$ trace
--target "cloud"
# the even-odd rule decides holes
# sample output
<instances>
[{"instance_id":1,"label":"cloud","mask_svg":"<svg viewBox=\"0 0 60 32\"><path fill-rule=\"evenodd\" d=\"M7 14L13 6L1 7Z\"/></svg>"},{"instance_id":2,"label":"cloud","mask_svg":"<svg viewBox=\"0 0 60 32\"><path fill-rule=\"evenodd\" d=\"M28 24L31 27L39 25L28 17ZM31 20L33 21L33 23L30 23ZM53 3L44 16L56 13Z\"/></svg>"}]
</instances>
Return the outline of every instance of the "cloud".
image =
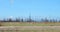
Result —
<instances>
[{"instance_id":1,"label":"cloud","mask_svg":"<svg viewBox=\"0 0 60 32\"><path fill-rule=\"evenodd\" d=\"M9 16L11 17L7 17L9 18L13 18L13 16Z\"/></svg>"},{"instance_id":2,"label":"cloud","mask_svg":"<svg viewBox=\"0 0 60 32\"><path fill-rule=\"evenodd\" d=\"M14 0L10 0L11 8L13 8Z\"/></svg>"},{"instance_id":3,"label":"cloud","mask_svg":"<svg viewBox=\"0 0 60 32\"><path fill-rule=\"evenodd\" d=\"M14 2L14 0L10 0L10 3L13 4Z\"/></svg>"}]
</instances>

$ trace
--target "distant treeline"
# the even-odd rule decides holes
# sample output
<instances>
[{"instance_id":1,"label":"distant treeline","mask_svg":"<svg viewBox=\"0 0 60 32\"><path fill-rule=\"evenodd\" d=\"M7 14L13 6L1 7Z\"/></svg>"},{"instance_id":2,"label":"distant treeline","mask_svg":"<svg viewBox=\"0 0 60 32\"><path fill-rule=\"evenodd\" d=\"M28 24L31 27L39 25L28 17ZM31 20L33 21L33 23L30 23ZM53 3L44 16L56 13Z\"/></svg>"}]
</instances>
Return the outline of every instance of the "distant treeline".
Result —
<instances>
[{"instance_id":1,"label":"distant treeline","mask_svg":"<svg viewBox=\"0 0 60 32\"><path fill-rule=\"evenodd\" d=\"M60 20L54 19L40 19L39 21L33 20L30 18L26 20L17 18L14 20L10 18L6 20L5 19L1 20L0 21L1 22L60 22Z\"/></svg>"}]
</instances>

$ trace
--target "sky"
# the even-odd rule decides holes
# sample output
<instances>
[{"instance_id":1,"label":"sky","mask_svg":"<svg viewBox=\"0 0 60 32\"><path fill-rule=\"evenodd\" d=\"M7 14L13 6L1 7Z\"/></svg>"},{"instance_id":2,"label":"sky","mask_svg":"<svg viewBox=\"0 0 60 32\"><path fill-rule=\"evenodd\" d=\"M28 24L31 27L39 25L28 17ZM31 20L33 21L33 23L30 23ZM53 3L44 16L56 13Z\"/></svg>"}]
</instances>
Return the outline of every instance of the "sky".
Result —
<instances>
[{"instance_id":1,"label":"sky","mask_svg":"<svg viewBox=\"0 0 60 32\"><path fill-rule=\"evenodd\" d=\"M13 18L19 17L22 18L28 18L29 16L30 14L32 18L36 18L36 19L48 17L46 18L59 18L60 20L60 0L0 0L0 19L12 17Z\"/></svg>"}]
</instances>

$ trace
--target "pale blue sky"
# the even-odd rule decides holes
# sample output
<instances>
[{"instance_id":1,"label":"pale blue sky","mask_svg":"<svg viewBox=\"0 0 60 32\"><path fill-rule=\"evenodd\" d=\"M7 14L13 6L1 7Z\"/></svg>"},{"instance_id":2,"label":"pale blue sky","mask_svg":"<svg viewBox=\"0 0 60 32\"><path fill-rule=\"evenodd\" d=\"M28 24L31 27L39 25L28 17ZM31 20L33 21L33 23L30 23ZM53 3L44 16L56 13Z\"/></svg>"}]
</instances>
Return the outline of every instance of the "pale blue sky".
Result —
<instances>
[{"instance_id":1,"label":"pale blue sky","mask_svg":"<svg viewBox=\"0 0 60 32\"><path fill-rule=\"evenodd\" d=\"M39 17L37 18L44 17L42 18L46 17L55 18L59 18L60 16L60 0L12 0L14 1L10 0L0 0L0 19L10 17L11 16L15 17L19 17L23 18L21 17L25 18L23 17L28 18L29 14L30 12L31 14L31 16L32 18L37 17L35 18Z\"/></svg>"}]
</instances>

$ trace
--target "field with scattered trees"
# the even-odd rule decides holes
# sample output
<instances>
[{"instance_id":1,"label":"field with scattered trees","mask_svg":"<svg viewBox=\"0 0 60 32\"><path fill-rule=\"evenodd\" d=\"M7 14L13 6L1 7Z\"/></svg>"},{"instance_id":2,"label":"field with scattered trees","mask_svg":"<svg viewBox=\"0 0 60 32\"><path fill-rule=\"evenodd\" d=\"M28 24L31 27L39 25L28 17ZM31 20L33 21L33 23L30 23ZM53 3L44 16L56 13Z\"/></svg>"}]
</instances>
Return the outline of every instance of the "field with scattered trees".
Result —
<instances>
[{"instance_id":1,"label":"field with scattered trees","mask_svg":"<svg viewBox=\"0 0 60 32\"><path fill-rule=\"evenodd\" d=\"M7 19L0 20L0 26L60 26L60 20L56 19L50 19L44 18L46 19L40 19L39 21L33 20L30 18L26 20L18 18L14 19L14 20L10 18L9 19L5 20Z\"/></svg>"}]
</instances>

